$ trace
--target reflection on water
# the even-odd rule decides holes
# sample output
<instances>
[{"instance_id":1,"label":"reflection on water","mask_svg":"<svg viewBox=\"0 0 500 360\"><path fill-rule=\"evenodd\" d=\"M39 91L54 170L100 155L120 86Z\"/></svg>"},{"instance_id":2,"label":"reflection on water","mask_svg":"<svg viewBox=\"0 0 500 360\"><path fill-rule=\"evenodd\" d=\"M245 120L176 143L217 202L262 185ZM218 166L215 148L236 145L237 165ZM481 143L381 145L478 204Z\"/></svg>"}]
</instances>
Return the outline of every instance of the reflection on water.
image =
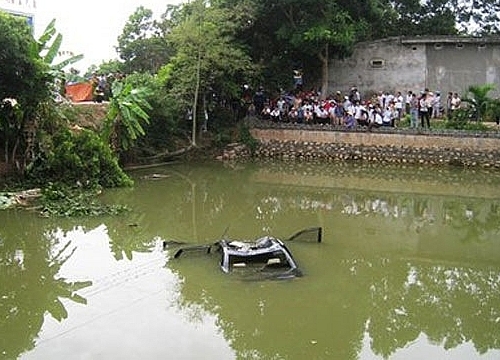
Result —
<instances>
[{"instance_id":1,"label":"reflection on water","mask_svg":"<svg viewBox=\"0 0 500 360\"><path fill-rule=\"evenodd\" d=\"M73 354L97 358L254 359L399 359L418 358L489 359L500 358L500 175L462 171L429 171L413 168L397 169L301 164L292 166L276 163L260 166L249 164L227 167L220 164L179 165L134 173L136 187L106 192L104 200L125 204L134 211L121 217L77 220L54 224L21 213L0 212L1 334L11 335L1 344L6 358L70 358ZM292 242L288 244L305 276L291 281L244 282L220 272L218 255L173 259L159 246L163 240L183 241L192 244L205 244L224 236L237 239L252 239L267 234L285 238L304 227L323 226L323 244ZM154 172L163 176L144 176Z\"/></svg>"},{"instance_id":2,"label":"reflection on water","mask_svg":"<svg viewBox=\"0 0 500 360\"><path fill-rule=\"evenodd\" d=\"M56 235L50 232L43 234L43 241L36 244L31 243L29 239L18 236L12 241L0 232L0 270L1 274L0 281L1 296L0 303L0 343L1 355L7 358L14 358L23 351L31 349L34 345L34 340L43 323L44 314L49 314L54 319L60 322L69 316L62 302L64 298L76 303L86 304L86 299L78 294L78 291L91 285L90 281L70 281L60 275L60 270L71 257L74 251L71 247L71 242L61 243Z\"/></svg>"}]
</instances>

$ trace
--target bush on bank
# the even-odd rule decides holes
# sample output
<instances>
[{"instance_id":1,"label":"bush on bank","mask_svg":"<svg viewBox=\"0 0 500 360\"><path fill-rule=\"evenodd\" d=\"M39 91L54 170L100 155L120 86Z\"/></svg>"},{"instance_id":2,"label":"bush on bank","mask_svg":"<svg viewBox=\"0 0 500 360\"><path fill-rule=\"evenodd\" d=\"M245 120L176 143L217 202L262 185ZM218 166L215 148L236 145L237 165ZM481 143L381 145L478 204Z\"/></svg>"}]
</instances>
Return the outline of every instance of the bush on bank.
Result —
<instances>
[{"instance_id":1,"label":"bush on bank","mask_svg":"<svg viewBox=\"0 0 500 360\"><path fill-rule=\"evenodd\" d=\"M116 158L108 146L104 144L97 134L90 130L82 129L75 131L62 127L53 135L44 139L43 146L34 162L29 166L26 172L26 180L38 187L48 183L58 183L90 189L99 186L108 188L134 185L133 181L120 167Z\"/></svg>"},{"instance_id":2,"label":"bush on bank","mask_svg":"<svg viewBox=\"0 0 500 360\"><path fill-rule=\"evenodd\" d=\"M125 206L115 204L111 205L103 204L96 199L102 188L129 186L133 185L133 181L121 168L116 157L109 148L94 131L85 129L71 130L67 127L61 127L52 135L45 134L38 157L27 167L23 184L42 188L41 195L31 206L39 211L42 216L59 216L63 217L84 216L115 215L128 210Z\"/></svg>"}]
</instances>

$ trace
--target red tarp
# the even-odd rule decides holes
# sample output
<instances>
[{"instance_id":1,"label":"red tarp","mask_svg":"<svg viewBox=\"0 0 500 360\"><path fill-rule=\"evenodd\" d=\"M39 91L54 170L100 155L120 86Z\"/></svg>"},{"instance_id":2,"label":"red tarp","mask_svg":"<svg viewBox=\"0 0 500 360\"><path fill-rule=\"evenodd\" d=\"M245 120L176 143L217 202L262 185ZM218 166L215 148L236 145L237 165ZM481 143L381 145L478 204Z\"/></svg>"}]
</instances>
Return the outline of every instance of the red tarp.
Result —
<instances>
[{"instance_id":1,"label":"red tarp","mask_svg":"<svg viewBox=\"0 0 500 360\"><path fill-rule=\"evenodd\" d=\"M83 83L80 83L65 85L66 97L73 102L92 101L93 99L93 86L91 82L87 82Z\"/></svg>"}]
</instances>

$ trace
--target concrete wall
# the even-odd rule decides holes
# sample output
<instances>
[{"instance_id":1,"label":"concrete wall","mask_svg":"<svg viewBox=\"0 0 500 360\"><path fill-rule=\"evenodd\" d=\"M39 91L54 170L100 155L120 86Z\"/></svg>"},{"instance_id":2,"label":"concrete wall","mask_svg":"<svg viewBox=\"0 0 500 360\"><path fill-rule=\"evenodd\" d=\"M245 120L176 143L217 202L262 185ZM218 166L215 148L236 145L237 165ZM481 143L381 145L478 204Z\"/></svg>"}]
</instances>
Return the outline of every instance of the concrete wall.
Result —
<instances>
[{"instance_id":1,"label":"concrete wall","mask_svg":"<svg viewBox=\"0 0 500 360\"><path fill-rule=\"evenodd\" d=\"M454 135L429 135L406 133L361 132L325 131L310 129L266 129L252 128L251 135L259 141L259 145L253 155L254 157L296 161L351 162L362 162L388 164L411 164L418 165L476 167L500 170L500 137L496 135L489 137L477 137L458 134ZM228 149L218 158L222 160L229 160L251 156L249 150L245 145L238 145Z\"/></svg>"},{"instance_id":2,"label":"concrete wall","mask_svg":"<svg viewBox=\"0 0 500 360\"><path fill-rule=\"evenodd\" d=\"M426 88L440 90L444 93L450 91L465 94L469 85L480 85L488 83L493 83L497 84L497 89L500 88L500 46L492 44L467 43L463 44L438 44L430 44L426 46L427 68Z\"/></svg>"},{"instance_id":3,"label":"concrete wall","mask_svg":"<svg viewBox=\"0 0 500 360\"><path fill-rule=\"evenodd\" d=\"M314 142L332 144L349 144L355 146L382 146L409 147L425 149L455 149L475 151L479 152L486 151L500 151L500 138L461 137L449 136L427 136L419 134L406 134L367 132L352 132L307 130L275 129L252 129L251 134L257 139L262 142L276 141L291 141L312 143Z\"/></svg>"},{"instance_id":4,"label":"concrete wall","mask_svg":"<svg viewBox=\"0 0 500 360\"><path fill-rule=\"evenodd\" d=\"M410 89L418 90L422 88L426 70L426 58L425 45L405 46L400 45L399 38L391 38L367 43L361 43L356 46L351 57L344 60L331 60L330 65L330 76L329 87L331 92L339 91L346 92L355 84L363 95L381 91L400 91L405 92Z\"/></svg>"},{"instance_id":5,"label":"concrete wall","mask_svg":"<svg viewBox=\"0 0 500 360\"><path fill-rule=\"evenodd\" d=\"M355 84L365 98L374 92L385 91L393 92L398 91L405 93L409 90L417 92L426 88L433 90L440 90L444 97L448 91L457 92L464 94L468 86L489 83L494 83L500 91L500 38L486 40L473 38L441 37L417 38L405 38L396 37L376 41L357 44L351 57L344 60L331 60L329 86L330 94L338 90L346 92ZM489 94L493 96L500 94L498 90Z\"/></svg>"}]
</instances>

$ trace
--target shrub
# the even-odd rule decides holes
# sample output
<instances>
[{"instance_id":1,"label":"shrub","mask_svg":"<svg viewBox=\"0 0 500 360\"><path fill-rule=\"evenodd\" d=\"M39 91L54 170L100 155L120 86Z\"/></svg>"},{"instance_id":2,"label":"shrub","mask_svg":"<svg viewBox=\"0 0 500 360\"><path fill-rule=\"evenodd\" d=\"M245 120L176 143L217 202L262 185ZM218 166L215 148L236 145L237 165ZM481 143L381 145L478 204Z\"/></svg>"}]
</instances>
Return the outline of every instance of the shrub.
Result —
<instances>
[{"instance_id":1,"label":"shrub","mask_svg":"<svg viewBox=\"0 0 500 360\"><path fill-rule=\"evenodd\" d=\"M108 146L102 141L98 135L89 130L81 130L74 132L66 128L61 128L51 137L47 136L42 142L43 146L37 159L28 167L26 175L31 182L42 185L48 182L62 183L72 186L79 186L91 188L96 186L113 187L129 186L134 183L119 166L117 159Z\"/></svg>"},{"instance_id":2,"label":"shrub","mask_svg":"<svg viewBox=\"0 0 500 360\"><path fill-rule=\"evenodd\" d=\"M475 108L471 107L466 108L462 108L455 110L450 118L446 121L444 126L448 129L465 130L470 130L483 131L488 129L487 126L476 120L474 120L476 116Z\"/></svg>"},{"instance_id":3,"label":"shrub","mask_svg":"<svg viewBox=\"0 0 500 360\"><path fill-rule=\"evenodd\" d=\"M251 135L249 126L245 124L240 124L239 128L238 129L239 137L239 141L244 144L249 148L252 155L253 155L258 146L258 141Z\"/></svg>"}]
</instances>

